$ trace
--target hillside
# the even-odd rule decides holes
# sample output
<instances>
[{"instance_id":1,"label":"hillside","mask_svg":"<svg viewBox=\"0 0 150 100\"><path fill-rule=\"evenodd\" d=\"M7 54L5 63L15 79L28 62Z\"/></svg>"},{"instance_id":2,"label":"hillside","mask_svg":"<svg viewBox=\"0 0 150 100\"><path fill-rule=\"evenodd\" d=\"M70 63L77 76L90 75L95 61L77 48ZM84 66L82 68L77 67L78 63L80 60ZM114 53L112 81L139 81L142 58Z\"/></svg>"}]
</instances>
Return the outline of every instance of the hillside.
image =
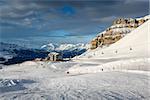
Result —
<instances>
[{"instance_id":1,"label":"hillside","mask_svg":"<svg viewBox=\"0 0 150 100\"><path fill-rule=\"evenodd\" d=\"M150 48L150 44L149 39L150 41L149 30L150 20L149 20L145 22L140 26L136 28L136 29L129 33L124 37L115 43L109 46L104 48L98 47L97 48L93 50L89 50L81 55L77 57L76 57L72 60L78 62L82 63L74 66L66 71L73 74L93 73L105 71L116 71L133 70L144 71L148 71L150 70L149 66L150 62L150 56L149 52ZM86 64L81 64L83 63L88 63L88 65ZM95 64L97 65L94 65Z\"/></svg>"},{"instance_id":2,"label":"hillside","mask_svg":"<svg viewBox=\"0 0 150 100\"><path fill-rule=\"evenodd\" d=\"M103 59L106 58L111 58L128 57L147 57L148 55L148 51L150 46L149 46L150 44L148 40L150 40L149 34L148 31L149 33L149 28L150 20L146 21L145 23L138 27L136 29L129 33L124 37L115 43L109 46L104 48L98 47L97 48L93 50L89 50L80 56L79 55L79 59L84 58L98 59L103 58Z\"/></svg>"},{"instance_id":3,"label":"hillside","mask_svg":"<svg viewBox=\"0 0 150 100\"><path fill-rule=\"evenodd\" d=\"M138 18L119 18L115 20L114 21L112 25L113 26L108 27L105 31L98 33L98 35L92 40L90 44L91 44L91 49L95 49L99 47L103 48L104 47L110 46L112 44L116 42L125 36L129 33L131 32L140 26L144 23L150 18L149 16L144 16L146 17Z\"/></svg>"}]
</instances>

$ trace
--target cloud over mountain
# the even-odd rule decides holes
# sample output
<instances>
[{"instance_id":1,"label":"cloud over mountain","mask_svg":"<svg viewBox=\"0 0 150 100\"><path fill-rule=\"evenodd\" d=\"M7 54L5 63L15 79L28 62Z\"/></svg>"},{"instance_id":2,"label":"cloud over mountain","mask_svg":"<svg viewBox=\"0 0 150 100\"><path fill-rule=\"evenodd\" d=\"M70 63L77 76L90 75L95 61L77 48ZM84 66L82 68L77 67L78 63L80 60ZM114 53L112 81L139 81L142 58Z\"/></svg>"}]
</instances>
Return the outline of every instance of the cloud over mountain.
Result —
<instances>
[{"instance_id":1,"label":"cloud over mountain","mask_svg":"<svg viewBox=\"0 0 150 100\"><path fill-rule=\"evenodd\" d=\"M106 27L110 25L111 21L115 19L117 17L135 17L148 14L149 2L149 0L131 0L133 1L125 0L110 0L88 1L82 0L84 1L79 1L65 0L61 1L47 0L1 0L0 3L0 13L1 11L0 18L1 36L3 40L8 41L14 41L14 42L18 41L18 39L22 42L24 42L32 44L30 37L31 39L32 37L33 45L41 45L40 43L50 42L67 43L75 43L75 41L83 42L87 42L88 41L100 31L104 29ZM78 36L82 36L82 39L78 37ZM36 39L40 37L42 38L40 39ZM70 42L65 40L69 40L70 38ZM57 40L61 39L61 41Z\"/></svg>"}]
</instances>

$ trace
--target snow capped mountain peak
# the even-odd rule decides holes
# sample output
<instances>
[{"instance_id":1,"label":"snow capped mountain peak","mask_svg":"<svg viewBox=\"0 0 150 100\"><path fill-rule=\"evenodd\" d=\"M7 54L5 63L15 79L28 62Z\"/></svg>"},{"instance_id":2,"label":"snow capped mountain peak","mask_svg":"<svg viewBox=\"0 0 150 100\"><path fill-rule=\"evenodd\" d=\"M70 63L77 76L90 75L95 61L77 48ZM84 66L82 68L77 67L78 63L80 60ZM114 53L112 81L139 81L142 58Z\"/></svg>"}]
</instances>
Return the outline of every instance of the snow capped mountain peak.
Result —
<instances>
[{"instance_id":1,"label":"snow capped mountain peak","mask_svg":"<svg viewBox=\"0 0 150 100\"><path fill-rule=\"evenodd\" d=\"M136 18L138 20L142 19L147 20L149 20L150 19L150 15L145 15L147 16Z\"/></svg>"},{"instance_id":2,"label":"snow capped mountain peak","mask_svg":"<svg viewBox=\"0 0 150 100\"><path fill-rule=\"evenodd\" d=\"M67 50L71 50L82 49L86 49L86 45L81 43L77 44L62 44L58 47L55 49L61 51Z\"/></svg>"},{"instance_id":3,"label":"snow capped mountain peak","mask_svg":"<svg viewBox=\"0 0 150 100\"><path fill-rule=\"evenodd\" d=\"M48 50L55 50L55 46L51 43L49 43L49 44L41 46L41 49L45 49L46 48Z\"/></svg>"},{"instance_id":4,"label":"snow capped mountain peak","mask_svg":"<svg viewBox=\"0 0 150 100\"><path fill-rule=\"evenodd\" d=\"M68 51L77 50L88 49L88 45L86 44L81 43L75 44L59 44L61 45L55 44L49 43L49 44L41 46L41 49L44 49L48 51L66 51L64 50Z\"/></svg>"},{"instance_id":5,"label":"snow capped mountain peak","mask_svg":"<svg viewBox=\"0 0 150 100\"><path fill-rule=\"evenodd\" d=\"M145 19L150 19L150 15L148 15L143 18Z\"/></svg>"},{"instance_id":6,"label":"snow capped mountain peak","mask_svg":"<svg viewBox=\"0 0 150 100\"><path fill-rule=\"evenodd\" d=\"M67 44L68 43L57 45L59 44L48 43L50 44L48 44L41 46L42 51L43 50L47 50L45 51L51 52L56 51L54 52L59 52L63 53L63 57L66 58L74 57L75 56L80 55L86 51L90 46L89 44L77 43L79 44L69 44L71 43Z\"/></svg>"}]
</instances>

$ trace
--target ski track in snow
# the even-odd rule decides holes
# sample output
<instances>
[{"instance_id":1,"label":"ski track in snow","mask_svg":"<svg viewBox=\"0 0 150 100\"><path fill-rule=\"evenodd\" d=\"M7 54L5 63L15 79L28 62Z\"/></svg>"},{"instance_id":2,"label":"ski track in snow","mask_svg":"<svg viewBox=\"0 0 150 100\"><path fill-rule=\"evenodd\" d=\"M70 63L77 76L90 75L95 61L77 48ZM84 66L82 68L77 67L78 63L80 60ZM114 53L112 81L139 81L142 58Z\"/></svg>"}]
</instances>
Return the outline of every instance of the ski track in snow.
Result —
<instances>
[{"instance_id":1,"label":"ski track in snow","mask_svg":"<svg viewBox=\"0 0 150 100\"><path fill-rule=\"evenodd\" d=\"M99 99L106 100L129 100L133 99L140 100L145 100L150 98L148 89L149 90L150 90L148 86L149 79L149 75L145 74L134 73L126 72L104 72L91 74L69 75L65 74L65 71L70 67L78 63L73 62L55 63L45 63L41 62L37 63L37 65L30 62L32 64L31 65L26 63L27 67L25 64L19 65L13 65L8 67L4 67L0 72L0 79L15 80L13 79L19 80L19 85L17 84L14 86L10 86L9 89L14 88L12 87L17 87L18 90L3 92L2 91L0 87L0 99L3 100L14 100L34 100L32 99L41 100L46 100L44 99L53 100L101 100ZM21 80L32 80L33 82L24 82ZM52 64L55 65L55 68L51 67ZM65 69L64 65L66 65L66 69ZM5 89L9 87L6 87L2 89ZM22 87L25 87L21 89L18 89ZM62 66L62 71L61 69Z\"/></svg>"}]
</instances>

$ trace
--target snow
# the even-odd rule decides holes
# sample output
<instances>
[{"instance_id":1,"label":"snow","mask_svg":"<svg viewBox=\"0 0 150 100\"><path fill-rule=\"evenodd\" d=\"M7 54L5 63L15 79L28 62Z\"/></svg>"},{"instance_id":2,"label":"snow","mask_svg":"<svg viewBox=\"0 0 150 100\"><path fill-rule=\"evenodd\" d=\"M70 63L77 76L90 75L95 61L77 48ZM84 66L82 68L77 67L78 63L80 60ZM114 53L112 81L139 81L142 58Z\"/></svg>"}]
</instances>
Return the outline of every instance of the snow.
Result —
<instances>
[{"instance_id":1,"label":"snow","mask_svg":"<svg viewBox=\"0 0 150 100\"><path fill-rule=\"evenodd\" d=\"M150 59L148 51L150 49L148 33L149 28L149 21L148 21L142 25L128 34L123 38L117 42L108 47L102 48L98 48L94 50L89 50L80 56L76 57L70 61L64 62L32 61L28 61L21 64L10 65L8 66L3 66L3 69L0 70L0 99L3 100L64 100L115 100L149 100L150 98L149 90L150 90L149 84L150 78ZM59 49L65 49L71 48L70 44L69 46L63 46ZM104 51L104 54L100 53Z\"/></svg>"},{"instance_id":2,"label":"snow","mask_svg":"<svg viewBox=\"0 0 150 100\"><path fill-rule=\"evenodd\" d=\"M126 34L134 30L134 28L116 28L111 30L114 32L126 33Z\"/></svg>"},{"instance_id":3,"label":"snow","mask_svg":"<svg viewBox=\"0 0 150 100\"><path fill-rule=\"evenodd\" d=\"M142 19L146 20L150 20L150 15L148 15L143 17L137 18L135 19L139 20Z\"/></svg>"},{"instance_id":4,"label":"snow","mask_svg":"<svg viewBox=\"0 0 150 100\"><path fill-rule=\"evenodd\" d=\"M91 73L104 72L117 71L132 70L146 71L150 71L150 68L148 67L150 64L150 58L141 58L137 59L137 58L135 59L126 59L114 61L109 61L106 63L101 64L97 65L93 66L95 65L87 66L88 65L84 66L83 65L83 64L72 66L74 67L69 68L66 72L69 72L71 74L80 74ZM100 59L99 62L101 61Z\"/></svg>"},{"instance_id":5,"label":"snow","mask_svg":"<svg viewBox=\"0 0 150 100\"><path fill-rule=\"evenodd\" d=\"M150 58L148 50L150 50L150 44L148 40L150 40L150 37L148 37L149 31L148 32L150 21L149 19L147 22L146 22L142 25L125 36L125 37L113 44L108 47L102 48L98 48L94 50L89 50L80 56L73 58L74 61L81 62L86 62L88 61L96 63L101 62L99 65L90 67L92 66L81 67L80 65L76 65L66 71L72 74L94 73L106 71L113 71L132 70L136 70L149 71L150 69L149 67L150 63Z\"/></svg>"},{"instance_id":6,"label":"snow","mask_svg":"<svg viewBox=\"0 0 150 100\"><path fill-rule=\"evenodd\" d=\"M4 68L0 71L0 75L1 83L3 83L0 88L0 99L20 99L24 100L29 99L48 99L57 100L61 99L78 100L82 99L91 100L99 100L99 98L106 100L109 99L115 100L118 99L123 99L130 100L128 99L148 100L150 96L149 93L149 89L148 84L150 75L149 70L144 71L148 66L145 64L150 64L150 62L147 63L147 59L143 58L136 59L131 59L113 60L111 59L107 61L99 60L98 61L94 60L90 62L81 61L71 62L72 61L64 62L59 62L55 63L51 62L46 62L38 61L40 62L29 61L22 64L12 65ZM10 83L10 86L4 85L6 83ZM70 71L68 75L64 72ZM102 72L101 69L103 66L104 70ZM114 66L116 70L112 70ZM27 82L22 81L26 80ZM121 70L117 70L121 68ZM138 69L133 68L139 68Z\"/></svg>"},{"instance_id":7,"label":"snow","mask_svg":"<svg viewBox=\"0 0 150 100\"><path fill-rule=\"evenodd\" d=\"M78 50L87 49L88 48L88 44L79 43L77 44L59 44L61 45L55 44L49 43L49 44L41 46L41 49L45 49L49 51L54 51L52 50L59 51L63 51L67 50L72 51L70 50L75 50L78 49L76 50L80 49Z\"/></svg>"},{"instance_id":8,"label":"snow","mask_svg":"<svg viewBox=\"0 0 150 100\"><path fill-rule=\"evenodd\" d=\"M91 100L99 100L99 98L106 100L110 99L114 100L118 99L122 100L123 99L130 100L128 99L148 100L150 95L149 94L149 88L148 86L149 78L148 78L150 74L145 74L145 72L143 72L143 73L122 71L122 72L117 71L113 72L105 72L89 74L79 74L75 75L71 74L67 75L63 72L69 68L75 65L79 65L82 63L70 62L51 63L45 62L34 62L38 65L34 65L28 66L28 64L20 67L20 65L12 65L8 67L4 67L4 69L0 70L0 79L2 79L1 83L8 83L4 81L8 81L11 85L10 86L4 85L0 87L0 99L16 99L27 100L38 99L43 100L47 99L54 100L61 100L65 99L70 100L84 100L82 99ZM51 65L55 65L55 68L52 68ZM85 66L81 65L81 67L84 67L88 64L85 64ZM90 66L92 67L92 65L89 65ZM13 82L10 81L12 80Z\"/></svg>"},{"instance_id":9,"label":"snow","mask_svg":"<svg viewBox=\"0 0 150 100\"><path fill-rule=\"evenodd\" d=\"M58 55L60 54L56 52L52 52L48 54L56 55Z\"/></svg>"},{"instance_id":10,"label":"snow","mask_svg":"<svg viewBox=\"0 0 150 100\"><path fill-rule=\"evenodd\" d=\"M136 29L132 31L132 32L128 34L123 38L115 43L106 48L102 49L103 48L98 48L95 50L93 50L86 52L80 56L79 57L80 59L84 58L88 58L88 56L91 56L91 60L93 58L110 58L114 57L117 58L121 56L122 57L147 57L148 55L148 49L150 44L148 40L150 40L150 37L148 35L148 27L150 23L150 20L148 20L148 21L144 23L144 24L140 26ZM104 54L101 53L103 52Z\"/></svg>"},{"instance_id":11,"label":"snow","mask_svg":"<svg viewBox=\"0 0 150 100\"><path fill-rule=\"evenodd\" d=\"M80 49L86 49L86 45L84 44L78 43L80 44L62 44L58 47L55 49L61 51L65 50L69 50Z\"/></svg>"},{"instance_id":12,"label":"snow","mask_svg":"<svg viewBox=\"0 0 150 100\"><path fill-rule=\"evenodd\" d=\"M27 61L22 63L19 65L24 66L25 65L26 66L37 65L35 62L31 61Z\"/></svg>"},{"instance_id":13,"label":"snow","mask_svg":"<svg viewBox=\"0 0 150 100\"><path fill-rule=\"evenodd\" d=\"M49 43L49 44L41 46L41 49L46 48L49 50L55 50L55 46L51 43Z\"/></svg>"},{"instance_id":14,"label":"snow","mask_svg":"<svg viewBox=\"0 0 150 100\"><path fill-rule=\"evenodd\" d=\"M0 80L0 87L8 87L17 85L19 82L19 80L10 80L4 79L6 80Z\"/></svg>"}]
</instances>

